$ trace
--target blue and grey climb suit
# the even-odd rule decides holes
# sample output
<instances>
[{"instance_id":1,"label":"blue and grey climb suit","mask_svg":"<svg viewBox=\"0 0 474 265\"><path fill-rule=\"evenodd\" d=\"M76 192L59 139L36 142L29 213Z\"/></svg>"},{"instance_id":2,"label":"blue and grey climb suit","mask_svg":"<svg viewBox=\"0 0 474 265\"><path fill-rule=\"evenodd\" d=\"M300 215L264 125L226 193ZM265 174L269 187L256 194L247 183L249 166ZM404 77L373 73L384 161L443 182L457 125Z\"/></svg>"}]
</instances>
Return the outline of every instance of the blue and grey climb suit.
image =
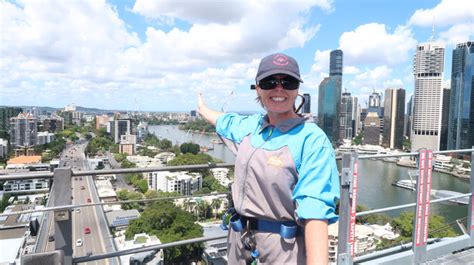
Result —
<instances>
[{"instance_id":1,"label":"blue and grey climb suit","mask_svg":"<svg viewBox=\"0 0 474 265\"><path fill-rule=\"evenodd\" d=\"M335 205L339 197L339 180L334 151L324 132L316 125L311 117L302 117L286 120L274 126L267 123L267 117L260 114L249 116L243 116L230 113L219 116L216 126L216 130L226 145L236 154L235 171L235 178L232 188L232 195L235 209L241 216L278 222L295 221L300 224L306 219L324 219L333 224L338 218L335 212ZM305 257L304 232L294 238L288 239L283 238L277 233L253 231L260 255L258 259L258 264L305 264ZM228 254L229 264L245 264L251 259L249 251L245 250L241 241L241 233L230 230L228 240Z\"/></svg>"}]
</instances>

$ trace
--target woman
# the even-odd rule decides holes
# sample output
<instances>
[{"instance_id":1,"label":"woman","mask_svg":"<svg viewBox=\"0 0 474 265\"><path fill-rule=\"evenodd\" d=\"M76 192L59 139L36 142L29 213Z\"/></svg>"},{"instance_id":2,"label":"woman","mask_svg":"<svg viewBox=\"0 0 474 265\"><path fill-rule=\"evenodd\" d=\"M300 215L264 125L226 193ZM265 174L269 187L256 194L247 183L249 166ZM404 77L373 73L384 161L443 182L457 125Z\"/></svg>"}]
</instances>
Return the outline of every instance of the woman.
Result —
<instances>
[{"instance_id":1,"label":"woman","mask_svg":"<svg viewBox=\"0 0 474 265\"><path fill-rule=\"evenodd\" d=\"M336 222L335 205L339 195L339 179L333 149L325 134L314 122L312 118L296 114L294 106L301 80L297 62L289 56L280 53L267 56L261 60L256 78L257 99L266 111L266 115L241 116L233 113L223 113L212 110L205 105L202 95L198 97L198 111L202 116L216 127L216 131L229 148L236 154L235 171L235 179L232 188L232 194L234 209L229 211L233 216L233 224L241 224L232 227L229 231L228 244L228 264L248 264L252 262L262 264L328 264L328 224Z\"/></svg>"}]
</instances>

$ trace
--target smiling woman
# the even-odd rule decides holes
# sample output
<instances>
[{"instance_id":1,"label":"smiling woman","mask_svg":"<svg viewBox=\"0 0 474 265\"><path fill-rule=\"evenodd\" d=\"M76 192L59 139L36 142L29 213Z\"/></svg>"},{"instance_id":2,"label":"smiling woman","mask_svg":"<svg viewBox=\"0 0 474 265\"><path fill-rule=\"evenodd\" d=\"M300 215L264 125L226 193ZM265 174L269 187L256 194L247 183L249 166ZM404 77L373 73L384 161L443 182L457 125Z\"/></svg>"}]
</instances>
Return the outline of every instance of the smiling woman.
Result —
<instances>
[{"instance_id":1,"label":"smiling woman","mask_svg":"<svg viewBox=\"0 0 474 265\"><path fill-rule=\"evenodd\" d=\"M336 221L335 204L339 195L339 181L334 152L325 134L314 122L311 116L303 116L297 113L294 106L301 80L298 63L292 57L279 53L267 56L261 60L256 77L256 91L258 99L266 111L266 115L241 116L233 113L221 113L208 108L201 94L198 99L198 110L203 117L216 126L216 131L226 145L236 154L235 171L235 181L232 186L232 206L227 211L229 223L223 221L222 227L230 227L228 242L228 264L247 264L252 261L268 264L328 264L328 224Z\"/></svg>"}]
</instances>

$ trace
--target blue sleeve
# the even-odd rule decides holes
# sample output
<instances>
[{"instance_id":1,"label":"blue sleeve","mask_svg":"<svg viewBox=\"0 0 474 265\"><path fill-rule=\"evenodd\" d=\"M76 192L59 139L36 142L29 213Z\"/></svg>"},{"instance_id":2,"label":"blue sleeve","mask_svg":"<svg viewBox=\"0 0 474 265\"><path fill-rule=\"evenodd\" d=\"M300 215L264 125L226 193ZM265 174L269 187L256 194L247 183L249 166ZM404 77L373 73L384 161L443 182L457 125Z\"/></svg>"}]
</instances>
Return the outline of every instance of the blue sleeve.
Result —
<instances>
[{"instance_id":1,"label":"blue sleeve","mask_svg":"<svg viewBox=\"0 0 474 265\"><path fill-rule=\"evenodd\" d=\"M339 199L340 193L339 176L335 158L335 154L333 149L325 135L318 137L313 134L306 139L303 147L298 180L293 192L293 198L296 202L297 207L296 211L299 220L304 219L327 219L329 224L336 222L339 219L335 212L336 208L336 204Z\"/></svg>"},{"instance_id":2,"label":"blue sleeve","mask_svg":"<svg viewBox=\"0 0 474 265\"><path fill-rule=\"evenodd\" d=\"M244 137L255 130L258 125L258 116L255 115L251 116L243 116L233 113L227 113L218 117L216 124L216 131L219 135L232 141L233 142L240 143Z\"/></svg>"}]
</instances>

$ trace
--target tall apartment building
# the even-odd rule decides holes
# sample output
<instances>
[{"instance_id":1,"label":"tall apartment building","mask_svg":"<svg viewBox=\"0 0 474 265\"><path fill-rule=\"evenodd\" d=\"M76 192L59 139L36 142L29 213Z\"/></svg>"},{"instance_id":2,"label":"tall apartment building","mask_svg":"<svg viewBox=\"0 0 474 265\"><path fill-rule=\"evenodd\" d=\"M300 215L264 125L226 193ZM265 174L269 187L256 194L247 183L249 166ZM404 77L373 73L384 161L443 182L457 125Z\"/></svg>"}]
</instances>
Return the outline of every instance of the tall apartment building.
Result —
<instances>
[{"instance_id":1,"label":"tall apartment building","mask_svg":"<svg viewBox=\"0 0 474 265\"><path fill-rule=\"evenodd\" d=\"M353 96L352 99L353 104L352 115L352 119L353 137L355 137L361 130L361 108L357 96Z\"/></svg>"},{"instance_id":2,"label":"tall apartment building","mask_svg":"<svg viewBox=\"0 0 474 265\"><path fill-rule=\"evenodd\" d=\"M95 117L96 121L96 130L98 130L102 128L107 128L107 127L109 123L109 116L104 114L105 115L98 115Z\"/></svg>"},{"instance_id":3,"label":"tall apartment building","mask_svg":"<svg viewBox=\"0 0 474 265\"><path fill-rule=\"evenodd\" d=\"M55 115L52 116L43 120L43 130L46 131L53 133L57 133L63 131L64 129L64 120L62 117Z\"/></svg>"},{"instance_id":4,"label":"tall apartment building","mask_svg":"<svg viewBox=\"0 0 474 265\"><path fill-rule=\"evenodd\" d=\"M339 123L340 109L342 86L343 55L342 50L333 50L330 54L330 76L323 79L319 86L318 109L318 124L328 137L333 144L339 142Z\"/></svg>"},{"instance_id":5,"label":"tall apartment building","mask_svg":"<svg viewBox=\"0 0 474 265\"><path fill-rule=\"evenodd\" d=\"M450 92L451 92L450 88L443 88L443 95L442 112L441 127L440 146L440 150L448 150L447 148L448 134L449 114L450 96Z\"/></svg>"},{"instance_id":6,"label":"tall apartment building","mask_svg":"<svg viewBox=\"0 0 474 265\"><path fill-rule=\"evenodd\" d=\"M19 114L23 112L22 108L14 107L0 107L0 138L2 138L7 139L8 137L10 125L10 118L15 117Z\"/></svg>"},{"instance_id":7,"label":"tall apartment building","mask_svg":"<svg viewBox=\"0 0 474 265\"><path fill-rule=\"evenodd\" d=\"M351 93L347 92L343 92L342 94L340 108L340 121L339 119L340 124L339 139L352 139L353 135L353 126L352 121L353 113L353 97L351 97Z\"/></svg>"},{"instance_id":8,"label":"tall apartment building","mask_svg":"<svg viewBox=\"0 0 474 265\"><path fill-rule=\"evenodd\" d=\"M382 105L382 95L374 90L370 96L369 94L369 108L372 107L381 107Z\"/></svg>"},{"instance_id":9,"label":"tall apartment building","mask_svg":"<svg viewBox=\"0 0 474 265\"><path fill-rule=\"evenodd\" d=\"M390 89L391 88L385 90L384 113L384 124L383 133L382 144L385 148L396 149L403 149L403 130L404 126L405 106L405 90L400 88L396 88Z\"/></svg>"},{"instance_id":10,"label":"tall apartment building","mask_svg":"<svg viewBox=\"0 0 474 265\"><path fill-rule=\"evenodd\" d=\"M8 153L8 140L0 138L0 158L2 158L2 159L7 157Z\"/></svg>"},{"instance_id":11,"label":"tall apartment building","mask_svg":"<svg viewBox=\"0 0 474 265\"><path fill-rule=\"evenodd\" d=\"M474 41L469 41L467 42L458 44L453 51L452 62L451 87L449 113L448 137L447 148L451 150L454 149L470 149L474 144Z\"/></svg>"},{"instance_id":12,"label":"tall apartment building","mask_svg":"<svg viewBox=\"0 0 474 265\"><path fill-rule=\"evenodd\" d=\"M131 120L129 119L122 119L118 118L110 122L110 126L111 134L114 139L115 144L116 143L120 143L121 136L123 135L132 134L131 129Z\"/></svg>"},{"instance_id":13,"label":"tall apartment building","mask_svg":"<svg viewBox=\"0 0 474 265\"><path fill-rule=\"evenodd\" d=\"M73 112L71 111L60 111L59 110L58 115L63 118L63 124L66 125L72 125L73 123Z\"/></svg>"},{"instance_id":14,"label":"tall apartment building","mask_svg":"<svg viewBox=\"0 0 474 265\"><path fill-rule=\"evenodd\" d=\"M413 71L415 84L414 89L414 100L411 139L411 147L413 152L421 148L425 148L438 151L440 147L440 142L442 110L443 91L442 87L444 67L444 57L445 47L443 43L430 41L418 45L414 59L414 67Z\"/></svg>"},{"instance_id":15,"label":"tall apartment building","mask_svg":"<svg viewBox=\"0 0 474 265\"><path fill-rule=\"evenodd\" d=\"M364 121L364 131L363 144L378 145L380 144L380 119L377 113L373 112L369 112L366 117Z\"/></svg>"},{"instance_id":16,"label":"tall apartment building","mask_svg":"<svg viewBox=\"0 0 474 265\"><path fill-rule=\"evenodd\" d=\"M136 152L136 145L137 139L136 135L133 135L127 134L125 135L121 135L121 138L119 146L119 153L125 153L129 155L134 155Z\"/></svg>"},{"instance_id":17,"label":"tall apartment building","mask_svg":"<svg viewBox=\"0 0 474 265\"><path fill-rule=\"evenodd\" d=\"M407 104L407 106L405 118L405 130L404 135L409 138L410 138L411 134L412 114L413 104L413 96L411 96Z\"/></svg>"},{"instance_id":18,"label":"tall apartment building","mask_svg":"<svg viewBox=\"0 0 474 265\"><path fill-rule=\"evenodd\" d=\"M13 147L23 147L32 146L36 145L37 141L37 118L32 116L31 114L25 113L21 113L16 117L10 118L10 142Z\"/></svg>"}]
</instances>

